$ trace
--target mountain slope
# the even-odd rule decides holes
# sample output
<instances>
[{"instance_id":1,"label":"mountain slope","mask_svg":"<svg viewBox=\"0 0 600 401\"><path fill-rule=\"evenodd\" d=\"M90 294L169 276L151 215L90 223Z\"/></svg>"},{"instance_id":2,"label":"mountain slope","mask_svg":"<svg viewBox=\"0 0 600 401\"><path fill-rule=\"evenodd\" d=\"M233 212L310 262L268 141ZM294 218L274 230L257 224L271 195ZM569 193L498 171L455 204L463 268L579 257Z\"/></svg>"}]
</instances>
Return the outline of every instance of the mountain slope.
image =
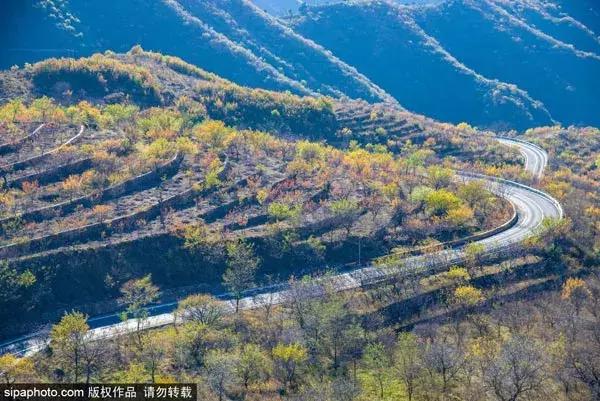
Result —
<instances>
[{"instance_id":1,"label":"mountain slope","mask_svg":"<svg viewBox=\"0 0 600 401\"><path fill-rule=\"evenodd\" d=\"M189 61L241 84L272 89L289 90L301 94L320 92L331 95L345 94L372 100L393 100L366 78L319 46L299 36L248 1L238 0L183 1L167 0L152 0L71 2L54 0L32 1L11 0L2 5L4 28L0 68L39 60L52 55L85 55L104 50L124 51L139 43L146 48L183 57ZM58 49L53 52L41 51L40 47ZM289 49L282 53L281 48Z\"/></svg>"},{"instance_id":2,"label":"mountain slope","mask_svg":"<svg viewBox=\"0 0 600 401\"><path fill-rule=\"evenodd\" d=\"M600 119L596 111L600 106L600 44L595 36L572 23L558 23L550 20L551 16L541 6L525 8L519 8L518 2L483 1L478 2L460 0L447 2L438 7L427 8L416 16L418 23L456 57L482 74L516 84L535 98L543 102L554 118L564 124L600 124ZM508 62L511 68L504 68ZM472 35L475 28L477 35Z\"/></svg>"},{"instance_id":3,"label":"mountain slope","mask_svg":"<svg viewBox=\"0 0 600 401\"><path fill-rule=\"evenodd\" d=\"M50 56L79 56L107 50L125 52L138 43L145 48L175 55L218 75L243 85L310 95L320 94L398 104L409 110L454 123L465 121L478 126L501 129L524 129L539 125L600 125L600 47L598 5L592 1L557 0L547 1L536 0L358 1L312 1L302 8L297 1L277 2L262 0L132 0L128 1L8 0L1 5L0 68L37 61ZM262 10L282 15L281 9L293 6L296 14L281 19Z\"/></svg>"},{"instance_id":4,"label":"mountain slope","mask_svg":"<svg viewBox=\"0 0 600 401\"><path fill-rule=\"evenodd\" d=\"M297 31L328 48L398 99L407 108L436 118L457 122L463 119L478 125L524 128L536 124L600 124L600 118L594 110L600 109L600 40L595 32L597 23L589 26L572 16L557 3L532 1L480 0L449 0L422 6L408 6L386 1L373 1L342 3L309 8L291 21ZM571 7L583 16L593 14L598 5Z\"/></svg>"},{"instance_id":5,"label":"mountain slope","mask_svg":"<svg viewBox=\"0 0 600 401\"><path fill-rule=\"evenodd\" d=\"M486 124L491 121L508 125L523 125L531 121L552 123L551 115L542 104L515 86L483 76L458 60L422 29L413 18L409 9L397 8L387 3L372 3L367 5L341 4L312 9L305 15L298 19L295 25L301 33L323 44L346 61L364 72L398 99L400 103L413 110L443 120L458 121L467 116L474 124Z\"/></svg>"}]
</instances>

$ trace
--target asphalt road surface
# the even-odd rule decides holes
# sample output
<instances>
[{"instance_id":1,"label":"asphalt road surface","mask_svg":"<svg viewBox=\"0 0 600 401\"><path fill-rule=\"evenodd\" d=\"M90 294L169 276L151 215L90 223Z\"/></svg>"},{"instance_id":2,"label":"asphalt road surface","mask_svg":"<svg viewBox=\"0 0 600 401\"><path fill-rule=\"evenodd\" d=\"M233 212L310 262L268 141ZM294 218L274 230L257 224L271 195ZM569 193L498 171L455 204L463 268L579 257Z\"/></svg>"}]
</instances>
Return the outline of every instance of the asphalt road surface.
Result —
<instances>
[{"instance_id":1,"label":"asphalt road surface","mask_svg":"<svg viewBox=\"0 0 600 401\"><path fill-rule=\"evenodd\" d=\"M548 163L548 155L546 151L537 145L517 139L500 137L498 141L503 144L518 148L525 160L525 170L531 173L536 178L541 178Z\"/></svg>"}]
</instances>

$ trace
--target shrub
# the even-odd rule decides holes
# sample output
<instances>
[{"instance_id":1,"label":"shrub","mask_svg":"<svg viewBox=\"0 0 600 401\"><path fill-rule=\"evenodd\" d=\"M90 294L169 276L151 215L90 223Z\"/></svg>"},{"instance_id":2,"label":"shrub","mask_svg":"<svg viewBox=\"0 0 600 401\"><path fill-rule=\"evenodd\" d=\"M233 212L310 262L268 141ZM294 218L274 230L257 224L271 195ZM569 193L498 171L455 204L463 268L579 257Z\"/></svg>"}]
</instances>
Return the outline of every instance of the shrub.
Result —
<instances>
[{"instance_id":1,"label":"shrub","mask_svg":"<svg viewBox=\"0 0 600 401\"><path fill-rule=\"evenodd\" d=\"M296 205L290 205L282 203L276 202L272 202L268 207L268 213L271 218L277 221L281 221L286 220L295 219L300 216L301 210L300 206Z\"/></svg>"},{"instance_id":2,"label":"shrub","mask_svg":"<svg viewBox=\"0 0 600 401\"><path fill-rule=\"evenodd\" d=\"M73 59L67 58L51 58L35 64L27 70L32 76L34 84L41 90L45 92L55 91L55 85L60 82L69 82L69 91L74 92L81 90L92 96L103 96L109 92L123 91L131 94L143 103L154 104L160 104L162 100L159 84L148 70L140 66L124 63L116 59L100 54L96 54L88 58Z\"/></svg>"},{"instance_id":3,"label":"shrub","mask_svg":"<svg viewBox=\"0 0 600 401\"><path fill-rule=\"evenodd\" d=\"M449 191L444 189L432 191L425 196L425 202L427 206L428 211L432 214L437 215L442 215L447 213L453 209L457 208L461 205L461 200L453 193Z\"/></svg>"}]
</instances>

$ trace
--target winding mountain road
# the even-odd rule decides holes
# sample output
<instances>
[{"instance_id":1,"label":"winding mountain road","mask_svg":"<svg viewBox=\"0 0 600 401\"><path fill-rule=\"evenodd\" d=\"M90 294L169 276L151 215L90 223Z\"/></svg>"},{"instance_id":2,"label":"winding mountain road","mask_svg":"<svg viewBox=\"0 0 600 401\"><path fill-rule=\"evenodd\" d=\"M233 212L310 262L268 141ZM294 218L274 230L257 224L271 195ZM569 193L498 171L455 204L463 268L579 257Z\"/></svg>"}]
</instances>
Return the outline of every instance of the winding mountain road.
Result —
<instances>
[{"instance_id":1,"label":"winding mountain road","mask_svg":"<svg viewBox=\"0 0 600 401\"><path fill-rule=\"evenodd\" d=\"M537 145L518 139L514 138L498 137L497 140L501 143L505 145L518 148L525 160L525 170L538 179L542 177L545 169L548 163L548 155L546 151Z\"/></svg>"},{"instance_id":2,"label":"winding mountain road","mask_svg":"<svg viewBox=\"0 0 600 401\"><path fill-rule=\"evenodd\" d=\"M507 229L489 237L475 242L483 244L486 256L503 256L510 257L515 248L519 246L523 240L535 234L545 218L559 219L563 217L563 210L559 203L549 195L534 188L512 181L460 171L457 176L464 181L479 180L492 192L508 200L514 207L517 214L517 223ZM359 288L366 285L375 285L403 273L412 274L420 272L435 272L464 261L465 255L464 245L430 254L406 257L400 266L369 266L320 279L322 284L326 281L330 288L341 291ZM138 322L134 319L120 322L117 313L88 319L91 329L89 333L90 340L109 338L135 330ZM538 179L542 176L548 160L547 153L536 145L516 139L498 138L501 143L519 148L525 160L525 169ZM44 331L13 339L0 344L0 354L10 352L21 356L30 355L43 349L48 342L48 332ZM285 283L256 289L250 295L240 301L240 308L245 309L257 308L267 303L274 304L282 303L289 293L288 285ZM147 308L151 316L143 322L144 328L154 328L174 323L174 310L177 306L176 301ZM316 285L305 289L306 296L317 296L322 290L322 285ZM234 309L234 301L226 299L226 294L221 296L228 308Z\"/></svg>"}]
</instances>

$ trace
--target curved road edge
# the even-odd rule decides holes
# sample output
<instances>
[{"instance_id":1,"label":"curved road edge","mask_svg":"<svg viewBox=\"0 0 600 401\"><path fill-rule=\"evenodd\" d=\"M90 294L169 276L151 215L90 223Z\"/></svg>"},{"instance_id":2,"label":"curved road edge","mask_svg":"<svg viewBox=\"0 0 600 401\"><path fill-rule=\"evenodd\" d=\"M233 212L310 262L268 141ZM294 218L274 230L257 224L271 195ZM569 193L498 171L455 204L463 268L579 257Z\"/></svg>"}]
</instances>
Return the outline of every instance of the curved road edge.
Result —
<instances>
[{"instance_id":1,"label":"curved road edge","mask_svg":"<svg viewBox=\"0 0 600 401\"><path fill-rule=\"evenodd\" d=\"M502 144L512 147L517 148L523 156L525 160L525 170L537 179L540 179L543 175L548 162L548 154L544 149L537 145L518 138L500 137L495 138Z\"/></svg>"}]
</instances>

